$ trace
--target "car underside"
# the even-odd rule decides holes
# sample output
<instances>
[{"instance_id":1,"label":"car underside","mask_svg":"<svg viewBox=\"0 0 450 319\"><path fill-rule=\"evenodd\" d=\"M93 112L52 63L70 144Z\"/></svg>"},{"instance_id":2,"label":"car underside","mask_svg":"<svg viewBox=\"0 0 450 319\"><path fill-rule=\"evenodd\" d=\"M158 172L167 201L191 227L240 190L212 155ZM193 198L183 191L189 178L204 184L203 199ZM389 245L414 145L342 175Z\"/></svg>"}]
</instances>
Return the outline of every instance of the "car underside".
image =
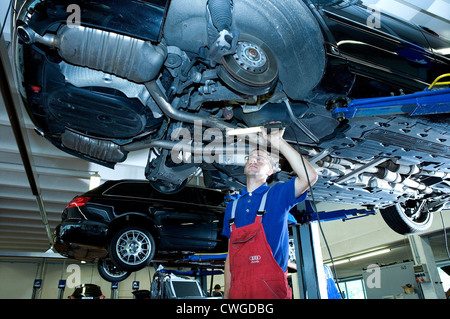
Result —
<instances>
[{"instance_id":1,"label":"car underside","mask_svg":"<svg viewBox=\"0 0 450 319\"><path fill-rule=\"evenodd\" d=\"M320 202L336 202L379 209L389 226L399 233L423 231L429 227L432 213L443 209L450 198L449 105L444 103L426 104L420 110L409 102L377 105L381 98L406 98L418 92L447 93L445 86L436 85L428 89L437 76L450 72L450 56L439 53L450 44L430 31L386 15L379 15L379 25L371 25L374 12L352 1L243 0L143 1L79 1L74 8L68 0L25 1L16 19L15 63L22 96L39 133L57 147L75 156L109 167L126 160L128 153L143 149L150 149L145 177L161 192L175 192L181 189L194 174L203 174L206 187L227 190L240 190L245 184L241 151L248 152L251 137L227 136L226 131L237 128L260 127L277 121L284 129L284 138L317 168L319 179L309 193L308 199ZM289 165L280 159L280 172L274 175L273 181L284 181L292 177ZM355 104L363 99L370 99L368 105Z\"/></svg>"}]
</instances>

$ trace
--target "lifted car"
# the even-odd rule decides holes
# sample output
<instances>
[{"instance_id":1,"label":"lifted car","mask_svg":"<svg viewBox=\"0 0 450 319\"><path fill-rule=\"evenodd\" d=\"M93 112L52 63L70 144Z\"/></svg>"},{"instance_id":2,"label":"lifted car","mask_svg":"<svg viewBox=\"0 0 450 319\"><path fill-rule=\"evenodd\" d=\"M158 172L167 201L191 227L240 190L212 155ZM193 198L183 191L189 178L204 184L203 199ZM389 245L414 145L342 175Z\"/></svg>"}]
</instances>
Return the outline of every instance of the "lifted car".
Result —
<instances>
[{"instance_id":1,"label":"lifted car","mask_svg":"<svg viewBox=\"0 0 450 319\"><path fill-rule=\"evenodd\" d=\"M227 239L221 235L225 207L221 205L224 201L224 195L220 192L192 186L187 186L176 194L164 194L153 189L147 180L120 180L118 181L108 181L96 188L73 199L64 210L61 223L56 227L54 249L62 255L79 260L97 262L99 274L106 280L114 282L123 280L132 272L142 269L150 263L154 257L163 259L169 256L192 254L194 252L223 252L227 250Z\"/></svg>"},{"instance_id":2,"label":"lifted car","mask_svg":"<svg viewBox=\"0 0 450 319\"><path fill-rule=\"evenodd\" d=\"M427 103L418 111L409 104L380 108L357 104L360 99L410 95L446 87L437 85L426 91L437 77L450 72L449 42L430 30L382 13L373 24L373 11L356 1L332 0L266 0L214 0L80 1L74 6L71 0L24 1L17 15L14 39L16 66L20 90L29 114L41 134L57 147L75 156L110 167L125 160L129 152L141 149L150 149L145 176L154 188L169 193L178 191L184 187L188 178L201 170L208 188L240 190L244 185L243 162L236 152L225 152L249 146L245 138L226 138L226 131L238 127L257 127L279 120L285 127L284 138L317 167L320 177L309 194L309 200L343 203L378 208L391 229L403 234L425 231L430 225L433 212L443 209L449 200L450 152L449 105ZM282 162L278 180L289 178L290 166ZM362 108L367 112L345 112Z\"/></svg>"}]
</instances>

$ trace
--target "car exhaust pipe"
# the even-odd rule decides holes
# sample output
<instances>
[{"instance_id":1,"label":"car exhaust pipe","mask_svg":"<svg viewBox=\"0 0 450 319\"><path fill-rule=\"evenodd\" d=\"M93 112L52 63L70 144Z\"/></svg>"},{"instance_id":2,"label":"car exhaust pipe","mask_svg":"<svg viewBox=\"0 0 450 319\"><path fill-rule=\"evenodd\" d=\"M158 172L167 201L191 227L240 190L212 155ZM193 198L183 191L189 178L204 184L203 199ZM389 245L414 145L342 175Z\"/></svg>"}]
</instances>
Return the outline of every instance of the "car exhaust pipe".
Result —
<instances>
[{"instance_id":1,"label":"car exhaust pipe","mask_svg":"<svg viewBox=\"0 0 450 319\"><path fill-rule=\"evenodd\" d=\"M121 146L113 142L83 135L69 130L66 130L61 136L61 142L64 147L70 150L74 151L78 153L84 154L94 159L110 163L124 162L127 157L127 152L121 149Z\"/></svg>"},{"instance_id":2,"label":"car exhaust pipe","mask_svg":"<svg viewBox=\"0 0 450 319\"><path fill-rule=\"evenodd\" d=\"M212 149L207 147L207 145L195 143L190 144L186 141L174 141L158 139L148 139L134 142L120 146L120 150L123 152L130 152L150 148L159 148L171 151L184 151L193 154L210 154L212 157L216 154L221 154L226 157L230 157L227 161L231 163L236 162L232 157L248 154L249 148L245 144L229 145L215 145Z\"/></svg>"},{"instance_id":3,"label":"car exhaust pipe","mask_svg":"<svg viewBox=\"0 0 450 319\"><path fill-rule=\"evenodd\" d=\"M53 48L57 47L58 43L58 37L55 35L50 34L46 34L42 36L26 25L22 25L17 28L17 33L19 37L24 43L28 45L32 44L37 43L43 44L52 48Z\"/></svg>"},{"instance_id":4,"label":"car exhaust pipe","mask_svg":"<svg viewBox=\"0 0 450 319\"><path fill-rule=\"evenodd\" d=\"M209 154L212 150L205 151L207 146L200 144L194 144L190 145L181 141L175 141L156 139L147 139L123 145L119 145L109 141L87 136L68 130L61 135L61 141L65 148L88 156L94 159L110 163L116 163L125 161L129 152L151 148L159 148L166 149L170 151L183 151L195 154ZM245 154L246 150L245 146L237 146L230 150L228 147L218 145L214 147L214 152L219 154L228 155Z\"/></svg>"},{"instance_id":5,"label":"car exhaust pipe","mask_svg":"<svg viewBox=\"0 0 450 319\"><path fill-rule=\"evenodd\" d=\"M164 114L170 118L178 121L183 122L194 124L194 121L201 121L202 126L216 128L223 130L232 129L236 128L235 126L227 123L221 120L215 118L192 114L190 113L177 110L170 104L162 91L155 80L145 83L145 85L153 99Z\"/></svg>"}]
</instances>

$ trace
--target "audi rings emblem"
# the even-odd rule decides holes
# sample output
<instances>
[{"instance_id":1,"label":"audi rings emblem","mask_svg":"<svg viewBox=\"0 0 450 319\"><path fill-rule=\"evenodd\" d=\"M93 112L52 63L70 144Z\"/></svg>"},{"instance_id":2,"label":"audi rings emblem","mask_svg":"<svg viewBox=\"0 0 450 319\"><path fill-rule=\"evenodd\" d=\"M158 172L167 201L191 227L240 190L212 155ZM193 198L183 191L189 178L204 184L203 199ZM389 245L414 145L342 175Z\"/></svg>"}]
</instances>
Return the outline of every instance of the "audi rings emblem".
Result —
<instances>
[{"instance_id":1,"label":"audi rings emblem","mask_svg":"<svg viewBox=\"0 0 450 319\"><path fill-rule=\"evenodd\" d=\"M251 256L249 257L250 263L259 263L261 259L261 256L259 255L253 255L255 256Z\"/></svg>"}]
</instances>

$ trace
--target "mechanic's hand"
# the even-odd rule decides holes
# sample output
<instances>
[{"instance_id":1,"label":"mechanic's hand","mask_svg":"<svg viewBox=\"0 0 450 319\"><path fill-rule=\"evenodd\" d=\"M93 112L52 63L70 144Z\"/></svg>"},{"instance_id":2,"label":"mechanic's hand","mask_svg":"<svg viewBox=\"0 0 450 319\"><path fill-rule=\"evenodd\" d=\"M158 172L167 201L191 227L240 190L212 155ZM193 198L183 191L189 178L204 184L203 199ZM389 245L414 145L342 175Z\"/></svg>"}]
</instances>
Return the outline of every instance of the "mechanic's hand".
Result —
<instances>
[{"instance_id":1,"label":"mechanic's hand","mask_svg":"<svg viewBox=\"0 0 450 319\"><path fill-rule=\"evenodd\" d=\"M274 121L273 122L269 122L265 124L263 130L262 128L261 133L264 139L270 142L271 146L277 148L278 150L279 146L280 140L282 140L285 129L280 121Z\"/></svg>"}]
</instances>

